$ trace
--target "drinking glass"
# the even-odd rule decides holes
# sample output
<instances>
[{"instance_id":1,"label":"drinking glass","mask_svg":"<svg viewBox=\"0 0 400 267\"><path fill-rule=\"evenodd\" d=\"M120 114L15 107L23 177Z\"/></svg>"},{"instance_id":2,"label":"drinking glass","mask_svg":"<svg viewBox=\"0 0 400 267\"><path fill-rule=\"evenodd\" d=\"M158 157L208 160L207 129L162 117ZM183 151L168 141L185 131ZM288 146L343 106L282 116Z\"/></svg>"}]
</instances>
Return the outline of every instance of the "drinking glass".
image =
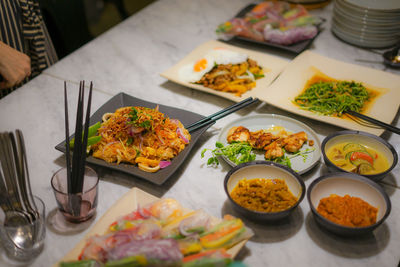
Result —
<instances>
[{"instance_id":1,"label":"drinking glass","mask_svg":"<svg viewBox=\"0 0 400 267\"><path fill-rule=\"evenodd\" d=\"M0 224L0 238L2 241L6 256L10 259L20 262L29 262L38 256L43 249L44 245L46 228L45 211L45 206L43 202L39 197L35 196L34 199L38 214L34 215L36 217L33 221L29 219L23 211L11 210L4 213L4 219Z\"/></svg>"},{"instance_id":2,"label":"drinking glass","mask_svg":"<svg viewBox=\"0 0 400 267\"><path fill-rule=\"evenodd\" d=\"M73 223L80 223L89 220L95 213L98 201L98 184L99 180L96 172L91 168L85 165L85 171L83 179L83 185L82 192L70 194L68 192L68 188L67 169L63 168L57 171L53 176L51 180L51 184L53 189L59 210L67 221Z\"/></svg>"}]
</instances>

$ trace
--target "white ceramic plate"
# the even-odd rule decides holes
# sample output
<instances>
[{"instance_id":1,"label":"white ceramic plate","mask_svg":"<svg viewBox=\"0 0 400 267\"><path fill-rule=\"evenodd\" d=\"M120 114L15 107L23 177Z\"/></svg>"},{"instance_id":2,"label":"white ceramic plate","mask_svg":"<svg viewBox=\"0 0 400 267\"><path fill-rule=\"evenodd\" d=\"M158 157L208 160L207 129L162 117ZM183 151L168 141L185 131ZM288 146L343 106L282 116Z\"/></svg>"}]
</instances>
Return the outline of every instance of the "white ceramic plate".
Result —
<instances>
[{"instance_id":1,"label":"white ceramic plate","mask_svg":"<svg viewBox=\"0 0 400 267\"><path fill-rule=\"evenodd\" d=\"M227 144L227 136L230 129L236 126L243 126L247 128L251 131L254 131L264 129L268 129L276 126L280 126L290 133L296 133L302 131L306 132L309 140L314 140L314 145L309 147L308 142L304 144L301 150L310 149L314 148L313 152L309 153L304 161L301 156L296 157L291 159L292 169L296 171L300 174L302 174L308 171L315 166L321 157L320 142L316 133L308 126L301 122L291 118L274 114L262 114L258 115L255 115L243 117L235 120L226 125L221 131L217 140L223 144ZM256 160L264 160L264 152L260 150L260 153L257 153ZM230 165L235 166L237 165L225 157L223 157Z\"/></svg>"},{"instance_id":2,"label":"white ceramic plate","mask_svg":"<svg viewBox=\"0 0 400 267\"><path fill-rule=\"evenodd\" d=\"M362 112L363 114L384 122L390 124L395 117L398 111L400 103L400 76L386 72L353 64L343 62L320 55L309 51L305 51L294 59L285 69L268 89L261 94L254 96L272 105L303 116L348 129L363 131L377 135L381 135L385 130L369 127L343 116L343 118L319 115L310 111L303 110L293 103L294 98L302 92L309 79L319 72L332 78L338 80L361 82L367 87L379 92L381 94L369 105L368 109Z\"/></svg>"},{"instance_id":3,"label":"white ceramic plate","mask_svg":"<svg viewBox=\"0 0 400 267\"><path fill-rule=\"evenodd\" d=\"M353 8L367 9L373 12L399 12L400 10L400 1L396 0L378 0L380 1L374 0L342 0L350 6L355 7Z\"/></svg>"},{"instance_id":4,"label":"white ceramic plate","mask_svg":"<svg viewBox=\"0 0 400 267\"><path fill-rule=\"evenodd\" d=\"M264 91L281 72L289 62L274 56L263 53L237 47L217 41L209 41L204 43L196 48L189 54L175 65L162 73L161 76L181 85L202 91L224 97L233 101L238 102L255 94L258 92ZM256 80L256 87L239 97L232 93L222 92L199 85L182 81L179 76L179 71L182 66L195 62L204 57L206 53L215 48L224 48L241 53L247 54L249 58L255 60L264 70L265 77Z\"/></svg>"},{"instance_id":5,"label":"white ceramic plate","mask_svg":"<svg viewBox=\"0 0 400 267\"><path fill-rule=\"evenodd\" d=\"M98 235L102 235L106 233L110 225L118 218L131 212L136 209L139 205L143 207L145 205L153 202L158 200L158 198L139 189L134 187L129 191L110 208L91 228L80 242L57 263L52 266L57 267L63 261L73 261L77 260L80 254L86 243L87 238L91 236ZM248 240L244 240L226 251L234 258L242 247L243 247Z\"/></svg>"}]
</instances>

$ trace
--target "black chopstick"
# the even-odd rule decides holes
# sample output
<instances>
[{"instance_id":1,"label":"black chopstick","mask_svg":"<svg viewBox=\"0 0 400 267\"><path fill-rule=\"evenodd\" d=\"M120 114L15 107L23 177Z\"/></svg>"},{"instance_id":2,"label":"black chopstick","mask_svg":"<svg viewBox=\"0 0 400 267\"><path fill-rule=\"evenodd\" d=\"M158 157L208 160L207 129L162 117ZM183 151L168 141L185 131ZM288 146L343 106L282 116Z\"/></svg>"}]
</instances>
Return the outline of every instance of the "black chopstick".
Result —
<instances>
[{"instance_id":1,"label":"black chopstick","mask_svg":"<svg viewBox=\"0 0 400 267\"><path fill-rule=\"evenodd\" d=\"M71 166L70 149L69 130L68 106L66 82L64 80L64 95L65 115L65 133L66 137L65 141L66 145L66 165L67 177L67 193L71 193L72 188L71 171Z\"/></svg>"},{"instance_id":2,"label":"black chopstick","mask_svg":"<svg viewBox=\"0 0 400 267\"><path fill-rule=\"evenodd\" d=\"M78 182L78 179L80 179L79 173L80 171L80 164L82 152L82 135L83 105L84 91L82 86L82 82L80 82L78 98L77 112L76 116L75 135L74 147L72 163L72 193L74 194L79 193L77 186Z\"/></svg>"},{"instance_id":3,"label":"black chopstick","mask_svg":"<svg viewBox=\"0 0 400 267\"><path fill-rule=\"evenodd\" d=\"M190 132L192 132L207 125L208 125L212 124L216 122L216 120L220 119L234 112L250 105L259 101L259 99L258 98L254 98L254 99L250 97L251 98L245 99L245 100L228 107L203 119L198 122L192 124L185 128Z\"/></svg>"},{"instance_id":4,"label":"black chopstick","mask_svg":"<svg viewBox=\"0 0 400 267\"><path fill-rule=\"evenodd\" d=\"M365 115L361 114L357 112L351 111L346 111L344 112L348 114L359 118L372 123L390 131L400 135L400 129L396 127L391 125L375 119Z\"/></svg>"},{"instance_id":5,"label":"black chopstick","mask_svg":"<svg viewBox=\"0 0 400 267\"><path fill-rule=\"evenodd\" d=\"M86 155L87 151L86 146L87 148L88 136L88 132L90 116L91 105L92 93L93 84L91 82L89 90L88 100L86 114L84 128L83 142L82 147L81 156L79 177L82 179L78 179L78 183L77 187L79 192L82 192L83 186L83 178L85 171ZM83 90L84 88L84 82L83 84Z\"/></svg>"},{"instance_id":6,"label":"black chopstick","mask_svg":"<svg viewBox=\"0 0 400 267\"><path fill-rule=\"evenodd\" d=\"M200 124L202 124L207 121L208 121L212 118L221 114L229 110L230 109L234 108L234 107L242 105L242 104L250 101L254 98L250 97L249 97L240 102L236 103L235 104L228 107L213 114L198 121L186 127L184 127L188 130Z\"/></svg>"}]
</instances>

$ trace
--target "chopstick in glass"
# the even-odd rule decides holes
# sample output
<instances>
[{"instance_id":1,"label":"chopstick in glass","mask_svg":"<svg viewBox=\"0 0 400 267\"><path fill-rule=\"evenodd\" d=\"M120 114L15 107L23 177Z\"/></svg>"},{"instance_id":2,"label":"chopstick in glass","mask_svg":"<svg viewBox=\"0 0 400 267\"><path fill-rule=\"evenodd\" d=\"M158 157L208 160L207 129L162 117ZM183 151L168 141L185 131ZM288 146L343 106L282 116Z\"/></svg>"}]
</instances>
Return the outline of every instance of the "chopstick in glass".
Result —
<instances>
[{"instance_id":1,"label":"chopstick in glass","mask_svg":"<svg viewBox=\"0 0 400 267\"><path fill-rule=\"evenodd\" d=\"M71 169L70 147L69 132L69 124L68 111L68 107L67 90L66 83L64 80L64 96L65 116L65 133L66 137L65 141L66 145L66 157L67 185L67 193L71 193L72 188Z\"/></svg>"},{"instance_id":2,"label":"chopstick in glass","mask_svg":"<svg viewBox=\"0 0 400 267\"><path fill-rule=\"evenodd\" d=\"M83 180L85 169L86 158L88 137L88 132L90 116L91 105L92 93L93 83L91 82L89 90L89 91L86 114L84 127L84 131L82 147L80 165L79 175L80 179L78 179L78 184L77 186L79 190L79 192L82 192L83 184ZM83 82L83 86L84 88L84 84Z\"/></svg>"},{"instance_id":3,"label":"chopstick in glass","mask_svg":"<svg viewBox=\"0 0 400 267\"><path fill-rule=\"evenodd\" d=\"M375 119L365 115L352 111L346 111L344 112L348 114L359 118L372 123L390 131L400 135L400 129L391 125Z\"/></svg>"},{"instance_id":4,"label":"chopstick in glass","mask_svg":"<svg viewBox=\"0 0 400 267\"><path fill-rule=\"evenodd\" d=\"M215 116L216 113L206 117L206 121L204 118L202 123L198 124L196 122L196 126L192 127L187 131L192 132L207 125L214 124L217 120L235 112L236 111L248 106L259 101L259 100L260 99L256 98L246 102L243 101L231 106L219 112L216 112L220 114ZM242 104L238 105L236 105L240 103Z\"/></svg>"}]
</instances>

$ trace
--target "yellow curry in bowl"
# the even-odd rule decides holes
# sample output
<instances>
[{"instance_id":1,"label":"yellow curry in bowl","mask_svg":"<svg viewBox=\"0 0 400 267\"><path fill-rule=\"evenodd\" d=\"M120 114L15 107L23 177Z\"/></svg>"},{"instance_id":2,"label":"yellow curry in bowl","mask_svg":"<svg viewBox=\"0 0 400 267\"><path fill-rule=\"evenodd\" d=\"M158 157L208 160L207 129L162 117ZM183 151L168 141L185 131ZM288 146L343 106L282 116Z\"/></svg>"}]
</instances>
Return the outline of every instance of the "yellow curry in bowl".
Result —
<instances>
[{"instance_id":1,"label":"yellow curry in bowl","mask_svg":"<svg viewBox=\"0 0 400 267\"><path fill-rule=\"evenodd\" d=\"M363 175L369 175L381 173L390 168L389 163L387 158L380 152L368 146L362 144L351 142L342 142L334 145L327 150L326 155L330 161L338 167L346 171L355 173Z\"/></svg>"}]
</instances>

